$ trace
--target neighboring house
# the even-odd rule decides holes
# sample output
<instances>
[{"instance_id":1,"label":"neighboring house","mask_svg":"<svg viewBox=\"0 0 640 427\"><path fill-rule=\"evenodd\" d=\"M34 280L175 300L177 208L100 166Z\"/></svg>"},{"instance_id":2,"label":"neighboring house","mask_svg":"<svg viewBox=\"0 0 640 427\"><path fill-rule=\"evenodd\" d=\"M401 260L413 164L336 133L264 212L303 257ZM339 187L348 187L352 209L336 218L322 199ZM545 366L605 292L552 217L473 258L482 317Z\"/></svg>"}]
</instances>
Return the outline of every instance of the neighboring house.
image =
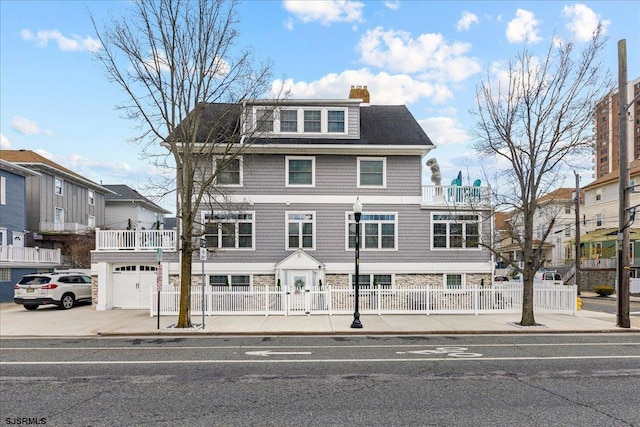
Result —
<instances>
[{"instance_id":1,"label":"neighboring house","mask_svg":"<svg viewBox=\"0 0 640 427\"><path fill-rule=\"evenodd\" d=\"M26 241L29 246L53 249L62 248L70 242L76 235L91 231L97 227L104 227L105 217L105 195L112 191L30 150L0 150L0 159L21 166L37 173L37 175L26 175L26 202L27 206Z\"/></svg>"},{"instance_id":2,"label":"neighboring house","mask_svg":"<svg viewBox=\"0 0 640 427\"><path fill-rule=\"evenodd\" d=\"M538 200L538 208L534 214L534 225L533 246L541 248L539 256L545 260L544 266L548 268L557 268L565 265L567 260L574 259L574 250L568 243L574 241L576 228L575 203L575 188L560 188L541 196ZM500 231L500 240L499 250L505 260L522 262L520 242L511 237L521 229L521 221L516 213L495 213L500 215L496 220L496 229ZM552 220L554 221L553 227L545 238L544 234ZM581 194L580 205L584 205L584 194Z\"/></svg>"},{"instance_id":3,"label":"neighboring house","mask_svg":"<svg viewBox=\"0 0 640 427\"><path fill-rule=\"evenodd\" d=\"M582 258L590 268L615 268L615 261L617 257L617 238L619 223L619 169L614 169L611 173L607 174L582 188L585 194L585 202L581 238ZM640 183L640 160L635 160L630 163L630 205L632 211L630 229L631 256L631 278L640 278L640 227L636 222L635 210L640 204L640 194L633 188Z\"/></svg>"},{"instance_id":4,"label":"neighboring house","mask_svg":"<svg viewBox=\"0 0 640 427\"><path fill-rule=\"evenodd\" d=\"M491 237L492 223L486 188L478 186L423 185L422 179L427 155L435 146L405 106L377 106L368 104L368 92L355 90L357 98L338 100L286 100L280 105L273 115L265 114L272 105L269 101L255 101L242 104L208 104L205 116L214 125L221 114L232 112L236 125L252 129L259 120L262 134L255 135L243 155L232 162L218 178L217 190L224 198L225 210L210 209L216 200L204 200L198 216L209 251L208 259L201 264L196 254L192 268L194 284L199 284L203 276L207 284L235 289L258 289L282 287L311 290L328 285L345 288L354 286L355 236L354 203L358 198L363 206L361 222L360 283L364 288L443 287L458 288L490 283L494 262L489 250L482 248L478 241ZM103 246L100 241L92 259L93 270L98 272L97 309L149 307L150 288L156 284L154 271L161 265L164 283L178 284L179 266L175 250L160 251L164 257L159 264L155 257L157 246L119 248ZM213 170L216 156L201 158L201 165ZM158 239L147 231L137 231L144 241ZM106 242L119 232L99 231ZM163 242L174 238L175 231L165 230Z\"/></svg>"},{"instance_id":5,"label":"neighboring house","mask_svg":"<svg viewBox=\"0 0 640 427\"><path fill-rule=\"evenodd\" d=\"M24 167L0 159L0 302L12 301L13 295L13 287L24 274L35 272L45 272L59 266L61 261L60 250L44 249L36 246L30 247L25 243L27 232L27 222L26 181L28 176L38 178L40 174Z\"/></svg>"},{"instance_id":6,"label":"neighboring house","mask_svg":"<svg viewBox=\"0 0 640 427\"><path fill-rule=\"evenodd\" d=\"M105 195L105 221L104 228L109 229L144 230L158 230L164 228L164 215L171 212L162 208L133 189L125 185L103 185L113 192Z\"/></svg>"}]
</instances>

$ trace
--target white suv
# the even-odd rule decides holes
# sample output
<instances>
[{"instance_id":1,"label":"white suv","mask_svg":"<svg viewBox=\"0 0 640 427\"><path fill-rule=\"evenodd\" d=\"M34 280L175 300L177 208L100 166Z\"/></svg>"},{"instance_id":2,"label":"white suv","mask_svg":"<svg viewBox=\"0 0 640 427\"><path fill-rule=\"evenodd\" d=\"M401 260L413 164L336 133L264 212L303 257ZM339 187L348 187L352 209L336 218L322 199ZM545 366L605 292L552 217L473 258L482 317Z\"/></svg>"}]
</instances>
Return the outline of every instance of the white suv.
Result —
<instances>
[{"instance_id":1,"label":"white suv","mask_svg":"<svg viewBox=\"0 0 640 427\"><path fill-rule=\"evenodd\" d=\"M92 294L91 277L82 273L67 272L63 273L36 273L23 276L20 280L14 287L14 303L21 304L28 310L33 310L37 309L39 305L48 304L53 304L57 305L62 309L67 309L72 308L76 301L92 301Z\"/></svg>"}]
</instances>

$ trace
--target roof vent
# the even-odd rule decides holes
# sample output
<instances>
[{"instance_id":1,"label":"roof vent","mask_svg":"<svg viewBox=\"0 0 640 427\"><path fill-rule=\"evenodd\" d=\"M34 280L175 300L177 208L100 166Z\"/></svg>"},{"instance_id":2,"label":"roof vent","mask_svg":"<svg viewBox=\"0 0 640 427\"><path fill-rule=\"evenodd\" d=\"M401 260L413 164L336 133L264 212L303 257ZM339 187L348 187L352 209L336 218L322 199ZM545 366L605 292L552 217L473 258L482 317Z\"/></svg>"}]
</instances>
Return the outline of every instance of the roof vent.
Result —
<instances>
[{"instance_id":1,"label":"roof vent","mask_svg":"<svg viewBox=\"0 0 640 427\"><path fill-rule=\"evenodd\" d=\"M369 104L370 100L370 95L366 85L364 86L356 86L352 85L349 94L349 99L362 99L364 104Z\"/></svg>"}]
</instances>

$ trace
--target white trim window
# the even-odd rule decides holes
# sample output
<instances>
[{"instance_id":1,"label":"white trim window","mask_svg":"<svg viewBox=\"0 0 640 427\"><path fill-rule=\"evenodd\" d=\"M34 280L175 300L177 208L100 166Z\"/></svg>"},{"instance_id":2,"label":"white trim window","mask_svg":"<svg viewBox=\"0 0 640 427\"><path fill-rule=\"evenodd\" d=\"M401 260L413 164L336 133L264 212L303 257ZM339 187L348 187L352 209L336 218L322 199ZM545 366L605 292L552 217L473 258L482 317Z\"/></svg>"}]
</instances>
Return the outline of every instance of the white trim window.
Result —
<instances>
[{"instance_id":1,"label":"white trim window","mask_svg":"<svg viewBox=\"0 0 640 427\"><path fill-rule=\"evenodd\" d=\"M359 281L358 285L361 290L380 289L393 289L393 274L359 274ZM350 275L352 289L355 285L355 274Z\"/></svg>"},{"instance_id":2,"label":"white trim window","mask_svg":"<svg viewBox=\"0 0 640 427\"><path fill-rule=\"evenodd\" d=\"M6 177L0 177L0 205L6 205L7 198L6 185Z\"/></svg>"},{"instance_id":3,"label":"white trim window","mask_svg":"<svg viewBox=\"0 0 640 427\"><path fill-rule=\"evenodd\" d=\"M304 118L303 127L303 131L306 133L322 133L322 109L304 109L303 112L303 120Z\"/></svg>"},{"instance_id":4,"label":"white trim window","mask_svg":"<svg viewBox=\"0 0 640 427\"><path fill-rule=\"evenodd\" d=\"M256 131L259 132L269 133L274 131L274 113L273 109L259 108L255 110L256 120Z\"/></svg>"},{"instance_id":5,"label":"white trim window","mask_svg":"<svg viewBox=\"0 0 640 427\"><path fill-rule=\"evenodd\" d=\"M448 273L443 275L443 282L445 289L461 289L465 287L464 282L464 274L450 274Z\"/></svg>"},{"instance_id":6,"label":"white trim window","mask_svg":"<svg viewBox=\"0 0 640 427\"><path fill-rule=\"evenodd\" d=\"M315 240L316 230L315 219L316 217L315 212L286 212L286 224L287 234L286 239L287 245L286 249L291 250L300 248L314 250L315 248Z\"/></svg>"},{"instance_id":7,"label":"white trim window","mask_svg":"<svg viewBox=\"0 0 640 427\"><path fill-rule=\"evenodd\" d=\"M248 111L247 118L253 114L253 124L256 131L259 132L285 135L290 134L309 134L346 135L348 132L347 124L348 108L344 107L333 107L311 106L307 107L299 106L289 106L273 110L265 107L254 107Z\"/></svg>"},{"instance_id":8,"label":"white trim window","mask_svg":"<svg viewBox=\"0 0 640 427\"><path fill-rule=\"evenodd\" d=\"M207 247L218 249L233 249L250 250L255 248L255 212L203 212L202 217L204 228L204 236L206 239Z\"/></svg>"},{"instance_id":9,"label":"white trim window","mask_svg":"<svg viewBox=\"0 0 640 427\"><path fill-rule=\"evenodd\" d=\"M217 170L216 184L220 186L231 187L241 187L243 184L243 158L239 156L233 159L225 159L217 158L214 162L214 171L219 166L224 168L218 171ZM225 166L217 164L219 163L224 163Z\"/></svg>"},{"instance_id":10,"label":"white trim window","mask_svg":"<svg viewBox=\"0 0 640 427\"><path fill-rule=\"evenodd\" d=\"M63 194L63 189L64 181L60 178L55 177L54 180L54 194L62 196Z\"/></svg>"},{"instance_id":11,"label":"white trim window","mask_svg":"<svg viewBox=\"0 0 640 427\"><path fill-rule=\"evenodd\" d=\"M286 156L286 180L287 178L286 187L315 187L315 157L299 156Z\"/></svg>"},{"instance_id":12,"label":"white trim window","mask_svg":"<svg viewBox=\"0 0 640 427\"><path fill-rule=\"evenodd\" d=\"M87 224L88 228L93 229L95 228L95 216L89 215L88 217Z\"/></svg>"},{"instance_id":13,"label":"white trim window","mask_svg":"<svg viewBox=\"0 0 640 427\"><path fill-rule=\"evenodd\" d=\"M442 214L432 213L431 246L432 249L453 249L480 250L479 235L480 225L479 216L474 214Z\"/></svg>"},{"instance_id":14,"label":"white trim window","mask_svg":"<svg viewBox=\"0 0 640 427\"><path fill-rule=\"evenodd\" d=\"M371 188L382 188L386 187L386 158L359 157L357 160L358 187Z\"/></svg>"},{"instance_id":15,"label":"white trim window","mask_svg":"<svg viewBox=\"0 0 640 427\"><path fill-rule=\"evenodd\" d=\"M214 290L221 291L219 290L244 291L249 291L251 284L251 275L242 275L220 274L217 275L209 275L208 280L209 285L215 288Z\"/></svg>"},{"instance_id":16,"label":"white trim window","mask_svg":"<svg viewBox=\"0 0 640 427\"><path fill-rule=\"evenodd\" d=\"M362 213L360 223L360 242L361 250L397 250L397 213ZM353 213L350 212L346 214L347 241L345 246L349 249L355 249L355 235L356 225Z\"/></svg>"},{"instance_id":17,"label":"white trim window","mask_svg":"<svg viewBox=\"0 0 640 427\"><path fill-rule=\"evenodd\" d=\"M345 133L345 110L341 109L342 110L333 110L331 109L327 111L327 133Z\"/></svg>"},{"instance_id":18,"label":"white trim window","mask_svg":"<svg viewBox=\"0 0 640 427\"><path fill-rule=\"evenodd\" d=\"M298 109L281 109L279 116L279 131L282 133L298 133Z\"/></svg>"},{"instance_id":19,"label":"white trim window","mask_svg":"<svg viewBox=\"0 0 640 427\"><path fill-rule=\"evenodd\" d=\"M88 203L90 206L94 206L95 204L95 192L92 190L88 190Z\"/></svg>"}]
</instances>

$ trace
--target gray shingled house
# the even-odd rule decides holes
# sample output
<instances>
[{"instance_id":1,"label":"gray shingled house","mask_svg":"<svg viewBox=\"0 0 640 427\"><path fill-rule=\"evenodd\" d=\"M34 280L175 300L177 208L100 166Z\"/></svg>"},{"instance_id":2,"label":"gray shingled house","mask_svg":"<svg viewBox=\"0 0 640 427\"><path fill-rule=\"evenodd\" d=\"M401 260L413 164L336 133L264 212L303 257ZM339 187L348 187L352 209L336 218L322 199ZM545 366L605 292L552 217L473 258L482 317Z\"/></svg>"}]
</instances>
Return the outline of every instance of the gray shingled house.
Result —
<instances>
[{"instance_id":1,"label":"gray shingled house","mask_svg":"<svg viewBox=\"0 0 640 427\"><path fill-rule=\"evenodd\" d=\"M405 106L370 105L366 89L341 100L285 100L273 112L269 101L252 101L242 105L208 104L205 118L218 127L224 113L226 126L253 126L260 121L260 133L254 136L245 152L218 177L220 200L205 201L199 213L209 251L208 259L204 263L204 276L208 284L242 290L281 286L313 290L324 284L340 287L352 286L354 279L355 236L354 203L358 198L363 207L360 226L360 287L395 288L425 286L457 288L490 283L493 265L492 254L478 243L490 237L492 230L491 209L483 187L456 182L452 185L425 184L430 170L426 167L427 154L436 147ZM176 256L165 250L163 274L167 282L176 284L179 267ZM106 275L123 266L122 260L105 265L110 258L104 253L94 258ZM193 267L194 281L199 283L201 266L196 255ZM213 169L216 159L213 155L200 160ZM112 301L103 301L102 308L119 307ZM148 253L146 259L151 273L153 263ZM207 207L226 205L224 211ZM104 299L114 292L104 289ZM113 278L102 286L112 286Z\"/></svg>"}]
</instances>

